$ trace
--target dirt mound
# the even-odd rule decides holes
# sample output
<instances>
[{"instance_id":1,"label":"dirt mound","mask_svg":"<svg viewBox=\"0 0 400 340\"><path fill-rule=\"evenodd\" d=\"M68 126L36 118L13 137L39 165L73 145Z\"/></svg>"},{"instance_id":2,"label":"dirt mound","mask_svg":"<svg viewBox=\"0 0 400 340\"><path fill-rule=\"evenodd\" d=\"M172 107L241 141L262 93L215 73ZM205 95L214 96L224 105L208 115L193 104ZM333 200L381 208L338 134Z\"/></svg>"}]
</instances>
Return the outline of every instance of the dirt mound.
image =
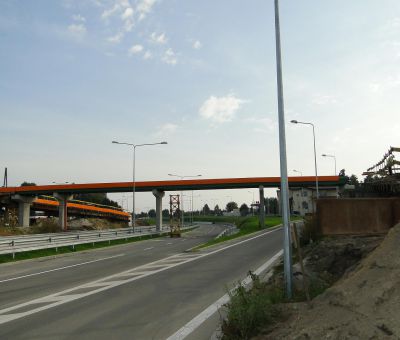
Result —
<instances>
[{"instance_id":1,"label":"dirt mound","mask_svg":"<svg viewBox=\"0 0 400 340\"><path fill-rule=\"evenodd\" d=\"M68 222L68 229L71 230L97 230L117 228L127 227L127 224L123 222L117 221L109 221L105 219L95 218L78 218L80 219L76 219L69 221Z\"/></svg>"},{"instance_id":2,"label":"dirt mound","mask_svg":"<svg viewBox=\"0 0 400 340\"><path fill-rule=\"evenodd\" d=\"M290 306L290 319L276 328L273 332L261 339L400 339L400 250L400 223L390 230L388 234L378 247L359 263L355 270L346 275L334 285L312 301L312 308L308 309L305 304L294 304Z\"/></svg>"}]
</instances>

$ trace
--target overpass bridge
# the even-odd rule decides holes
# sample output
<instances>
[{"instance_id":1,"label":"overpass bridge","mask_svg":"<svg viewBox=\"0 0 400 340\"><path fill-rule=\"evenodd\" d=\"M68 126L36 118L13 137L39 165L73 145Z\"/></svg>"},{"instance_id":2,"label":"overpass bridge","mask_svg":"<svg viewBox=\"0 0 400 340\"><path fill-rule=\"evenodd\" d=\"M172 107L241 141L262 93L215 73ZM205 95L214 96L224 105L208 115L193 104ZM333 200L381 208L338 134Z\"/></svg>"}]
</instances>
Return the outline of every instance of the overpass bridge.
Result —
<instances>
[{"instance_id":1,"label":"overpass bridge","mask_svg":"<svg viewBox=\"0 0 400 340\"><path fill-rule=\"evenodd\" d=\"M162 222L162 199L166 191L205 190L259 188L260 198L260 211L264 212L264 188L280 188L280 177L251 177L248 178L195 179L158 181L124 182L102 183L68 184L43 185L15 187L6 187L0 188L0 198L6 196L10 197L19 203L19 217L20 225L25 226L29 226L29 212L30 206L39 195L52 195L59 201L59 222L62 229L66 229L67 213L67 202L72 199L74 194L87 193L112 193L131 192L135 185L135 192L152 192L156 199L156 223L157 229L161 230ZM314 187L315 183L315 176L295 176L288 179L289 187ZM318 176L318 183L320 187L343 186L345 180L343 177L335 176Z\"/></svg>"}]
</instances>

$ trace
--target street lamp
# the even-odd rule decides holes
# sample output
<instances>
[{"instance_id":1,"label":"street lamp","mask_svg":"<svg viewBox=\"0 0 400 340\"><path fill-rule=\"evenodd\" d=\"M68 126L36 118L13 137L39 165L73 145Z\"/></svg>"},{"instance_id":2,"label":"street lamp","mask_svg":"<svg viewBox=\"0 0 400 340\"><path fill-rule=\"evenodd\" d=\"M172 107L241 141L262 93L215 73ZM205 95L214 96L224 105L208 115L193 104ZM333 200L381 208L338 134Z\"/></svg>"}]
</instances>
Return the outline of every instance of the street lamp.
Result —
<instances>
[{"instance_id":1,"label":"street lamp","mask_svg":"<svg viewBox=\"0 0 400 340\"><path fill-rule=\"evenodd\" d=\"M181 179L182 180L185 178L194 178L203 176L201 174L195 175L182 175L172 174L168 174L168 176L177 177ZM181 189L181 198L182 196L181 205L181 215L182 227L184 227L184 219L183 202L183 192ZM193 202L193 189L192 191L192 204ZM192 205L192 209L193 211L193 207Z\"/></svg>"},{"instance_id":2,"label":"street lamp","mask_svg":"<svg viewBox=\"0 0 400 340\"><path fill-rule=\"evenodd\" d=\"M295 124L299 124L308 125L312 126L313 133L314 151L315 172L316 186L316 195L318 199L319 197L319 193L318 180L317 163L316 152L315 133L315 128L313 123L307 122L303 122L295 120L291 120L291 123Z\"/></svg>"},{"instance_id":3,"label":"street lamp","mask_svg":"<svg viewBox=\"0 0 400 340\"><path fill-rule=\"evenodd\" d=\"M280 31L279 8L279 0L274 0L275 18L276 53L277 72L278 112L279 134L280 164L281 186L281 202L283 222L284 240L283 249L284 247L284 278L287 298L292 298L292 269L291 248L290 219L289 194L287 168L286 142L285 131L284 104L283 91L282 68L281 46Z\"/></svg>"},{"instance_id":4,"label":"street lamp","mask_svg":"<svg viewBox=\"0 0 400 340\"><path fill-rule=\"evenodd\" d=\"M303 176L301 171L295 170L296 169L292 170L293 172L300 173L300 176Z\"/></svg>"},{"instance_id":5,"label":"street lamp","mask_svg":"<svg viewBox=\"0 0 400 340\"><path fill-rule=\"evenodd\" d=\"M129 143L114 141L112 141L113 144L126 145L133 147L133 186L132 193L133 191L132 201L133 205L132 210L132 232L134 232L135 222L136 222L135 215L135 159L136 147L147 146L159 145L163 145L168 144L166 141L154 143L135 144Z\"/></svg>"},{"instance_id":6,"label":"street lamp","mask_svg":"<svg viewBox=\"0 0 400 340\"><path fill-rule=\"evenodd\" d=\"M335 155L323 154L321 155L324 157L329 157L334 159L334 175L337 175L336 168L336 159Z\"/></svg>"}]
</instances>

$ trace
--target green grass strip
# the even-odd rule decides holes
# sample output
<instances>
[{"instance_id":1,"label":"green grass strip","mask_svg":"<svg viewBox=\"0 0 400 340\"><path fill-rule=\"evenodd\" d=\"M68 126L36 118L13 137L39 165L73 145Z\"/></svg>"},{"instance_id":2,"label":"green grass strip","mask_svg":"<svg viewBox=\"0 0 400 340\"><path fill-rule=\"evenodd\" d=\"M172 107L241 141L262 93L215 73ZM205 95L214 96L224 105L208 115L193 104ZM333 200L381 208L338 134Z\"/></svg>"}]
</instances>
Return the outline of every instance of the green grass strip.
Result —
<instances>
[{"instance_id":1,"label":"green grass strip","mask_svg":"<svg viewBox=\"0 0 400 340\"><path fill-rule=\"evenodd\" d=\"M276 226L282 223L282 218L277 216L270 216L265 218L265 225L260 228L258 216L241 217L227 216L211 216L209 217L204 217L203 221L207 222L220 223L230 223L235 224L239 231L235 234L227 236L223 236L209 241L192 249L196 250L214 245L250 234ZM293 217L292 221L300 219L297 217Z\"/></svg>"}]
</instances>

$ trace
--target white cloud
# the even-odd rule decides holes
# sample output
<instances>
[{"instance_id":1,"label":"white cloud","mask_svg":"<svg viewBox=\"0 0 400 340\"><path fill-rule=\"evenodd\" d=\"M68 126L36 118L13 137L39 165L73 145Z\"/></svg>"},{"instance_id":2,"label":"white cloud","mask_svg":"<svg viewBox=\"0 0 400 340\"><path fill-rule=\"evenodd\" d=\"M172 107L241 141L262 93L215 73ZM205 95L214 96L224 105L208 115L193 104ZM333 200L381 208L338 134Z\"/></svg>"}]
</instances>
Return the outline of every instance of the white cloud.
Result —
<instances>
[{"instance_id":1,"label":"white cloud","mask_svg":"<svg viewBox=\"0 0 400 340\"><path fill-rule=\"evenodd\" d=\"M202 43L200 41L196 40L193 44L193 48L196 49L200 49L202 47Z\"/></svg>"},{"instance_id":2,"label":"white cloud","mask_svg":"<svg viewBox=\"0 0 400 340\"><path fill-rule=\"evenodd\" d=\"M128 7L128 9L127 7L121 16L121 19L124 20L126 20L132 17L133 17L134 12L132 8L130 7Z\"/></svg>"},{"instance_id":3,"label":"white cloud","mask_svg":"<svg viewBox=\"0 0 400 340\"><path fill-rule=\"evenodd\" d=\"M146 51L143 56L143 59L147 60L152 58L152 53L150 51Z\"/></svg>"},{"instance_id":4,"label":"white cloud","mask_svg":"<svg viewBox=\"0 0 400 340\"><path fill-rule=\"evenodd\" d=\"M102 13L101 18L104 20L108 21L108 19L116 15L121 15L121 19L125 21L127 19L131 18L133 15L133 10L131 5L130 4L129 0L114 0L114 5L108 9L104 10Z\"/></svg>"},{"instance_id":5,"label":"white cloud","mask_svg":"<svg viewBox=\"0 0 400 340\"><path fill-rule=\"evenodd\" d=\"M125 9L125 10L121 16L122 21L123 19L124 24L124 28L126 32L130 32L134 26L134 21L133 16L134 12L131 6Z\"/></svg>"},{"instance_id":6,"label":"white cloud","mask_svg":"<svg viewBox=\"0 0 400 340\"><path fill-rule=\"evenodd\" d=\"M156 132L153 134L155 137L164 138L169 136L175 133L178 128L178 125L171 123L166 123L164 124L158 128L157 132Z\"/></svg>"},{"instance_id":7,"label":"white cloud","mask_svg":"<svg viewBox=\"0 0 400 340\"><path fill-rule=\"evenodd\" d=\"M85 22L86 20L84 17L79 14L75 15L73 15L72 18L74 21L81 22Z\"/></svg>"},{"instance_id":8,"label":"white cloud","mask_svg":"<svg viewBox=\"0 0 400 340\"><path fill-rule=\"evenodd\" d=\"M86 34L87 32L87 30L84 24L72 24L68 26L68 33L74 38L78 40L82 40Z\"/></svg>"},{"instance_id":9,"label":"white cloud","mask_svg":"<svg viewBox=\"0 0 400 340\"><path fill-rule=\"evenodd\" d=\"M150 36L151 41L158 44L164 44L168 41L167 40L165 33L162 33L158 35L154 31Z\"/></svg>"},{"instance_id":10,"label":"white cloud","mask_svg":"<svg viewBox=\"0 0 400 340\"><path fill-rule=\"evenodd\" d=\"M137 54L142 52L144 48L143 47L143 46L139 44L135 44L137 45L134 45L129 49L128 54L131 55Z\"/></svg>"},{"instance_id":11,"label":"white cloud","mask_svg":"<svg viewBox=\"0 0 400 340\"><path fill-rule=\"evenodd\" d=\"M108 42L112 43L117 44L121 42L124 35L123 32L120 32L115 35L108 38L107 39Z\"/></svg>"},{"instance_id":12,"label":"white cloud","mask_svg":"<svg viewBox=\"0 0 400 340\"><path fill-rule=\"evenodd\" d=\"M223 97L219 97L211 96L204 102L199 111L200 116L215 123L223 123L232 120L235 114L242 106L245 101L231 94Z\"/></svg>"},{"instance_id":13,"label":"white cloud","mask_svg":"<svg viewBox=\"0 0 400 340\"><path fill-rule=\"evenodd\" d=\"M162 58L162 61L165 63L172 65L176 65L178 60L177 59L176 54L170 47L164 54Z\"/></svg>"},{"instance_id":14,"label":"white cloud","mask_svg":"<svg viewBox=\"0 0 400 340\"><path fill-rule=\"evenodd\" d=\"M138 5L137 7L137 11L141 14L139 16L139 20L143 20L150 11L151 13L152 8L156 2L158 0L141 0Z\"/></svg>"}]
</instances>

